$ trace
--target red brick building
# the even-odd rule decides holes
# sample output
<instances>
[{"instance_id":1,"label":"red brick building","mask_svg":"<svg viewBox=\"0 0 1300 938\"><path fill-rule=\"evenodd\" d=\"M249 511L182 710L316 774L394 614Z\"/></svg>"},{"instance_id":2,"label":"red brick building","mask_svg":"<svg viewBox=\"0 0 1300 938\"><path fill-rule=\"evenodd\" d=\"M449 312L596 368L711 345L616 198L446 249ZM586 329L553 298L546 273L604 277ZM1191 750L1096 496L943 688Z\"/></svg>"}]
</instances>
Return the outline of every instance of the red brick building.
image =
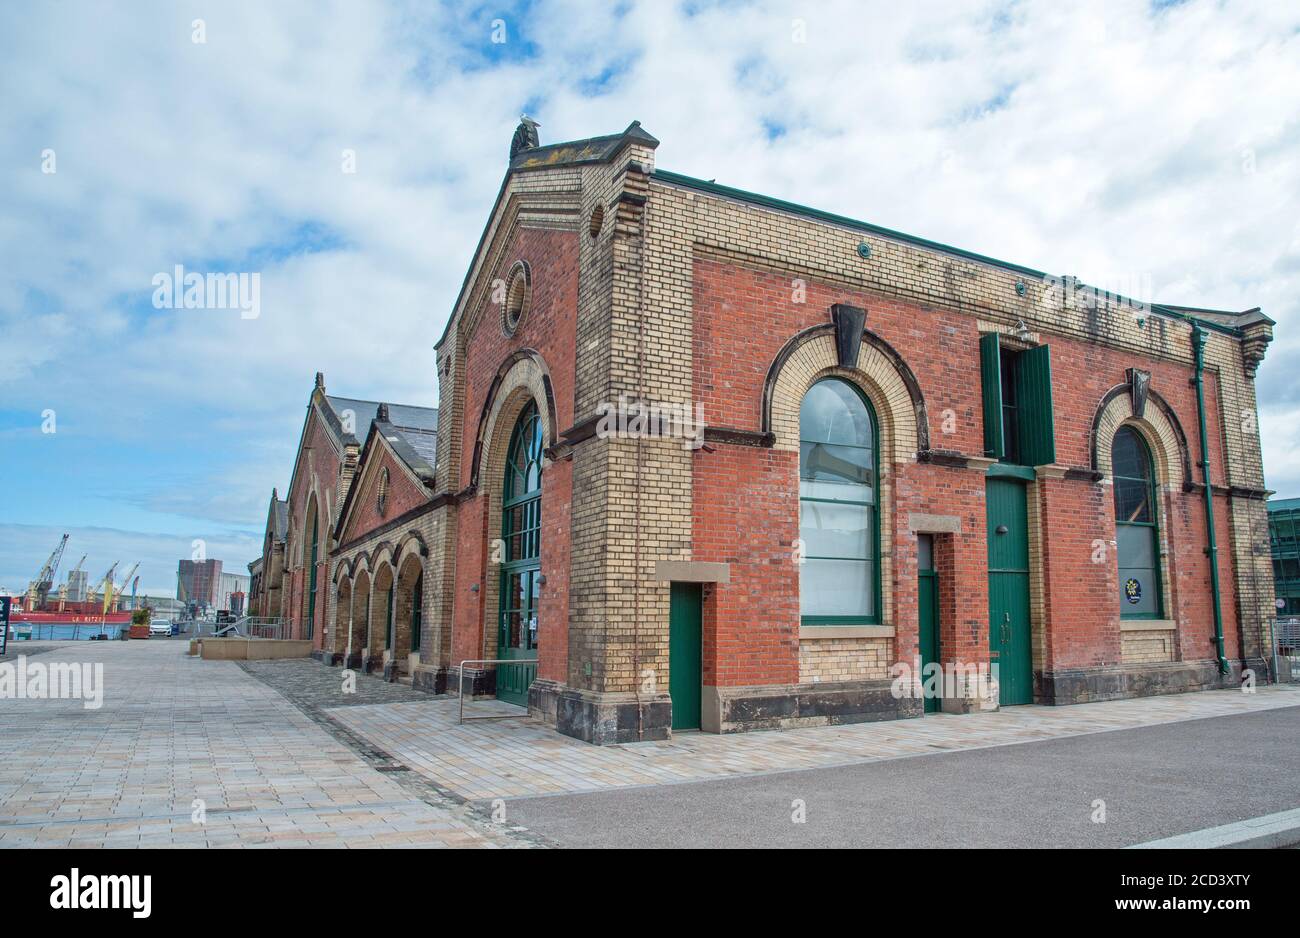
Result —
<instances>
[{"instance_id":1,"label":"red brick building","mask_svg":"<svg viewBox=\"0 0 1300 938\"><path fill-rule=\"evenodd\" d=\"M413 464L376 421L366 495L341 496L352 478L346 439L330 432L332 406L319 387L290 494L290 569L300 571L309 504L348 502L334 529L337 543L370 544L330 574L332 627L319 631L336 660L359 644L375 655L375 565L401 596L419 575L417 642L384 646L385 671L440 692L463 661L471 691L526 705L566 734L597 743L662 738L676 729L735 730L919 716L927 710L1077 702L1232 685L1247 668L1263 679L1271 583L1253 375L1273 334L1267 316L1139 302L1041 272L839 216L656 169L656 140L634 123L621 134L541 147L528 120L517 129L506 177L438 347L437 445ZM357 637L358 583L370 598L364 641ZM379 478L400 503L379 510Z\"/></svg>"}]
</instances>

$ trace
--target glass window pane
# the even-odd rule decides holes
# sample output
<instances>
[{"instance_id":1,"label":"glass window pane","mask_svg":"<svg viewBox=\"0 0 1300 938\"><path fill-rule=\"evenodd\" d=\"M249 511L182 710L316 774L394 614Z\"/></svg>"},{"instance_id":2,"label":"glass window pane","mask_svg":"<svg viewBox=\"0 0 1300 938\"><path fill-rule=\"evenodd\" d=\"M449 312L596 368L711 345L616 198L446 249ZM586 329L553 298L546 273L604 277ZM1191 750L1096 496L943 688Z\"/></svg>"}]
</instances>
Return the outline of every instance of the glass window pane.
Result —
<instances>
[{"instance_id":1,"label":"glass window pane","mask_svg":"<svg viewBox=\"0 0 1300 938\"><path fill-rule=\"evenodd\" d=\"M1118 580L1121 614L1129 616L1153 616L1159 613L1158 577L1157 572L1158 558L1155 529L1151 527L1120 525L1116 528L1119 560Z\"/></svg>"},{"instance_id":2,"label":"glass window pane","mask_svg":"<svg viewBox=\"0 0 1300 938\"><path fill-rule=\"evenodd\" d=\"M1149 462L1144 444L1133 429L1122 427L1115 434L1112 449L1112 467L1114 476L1124 476L1130 478L1149 479Z\"/></svg>"},{"instance_id":3,"label":"glass window pane","mask_svg":"<svg viewBox=\"0 0 1300 938\"><path fill-rule=\"evenodd\" d=\"M1119 581L1121 613L1128 616L1154 616L1157 612L1157 590L1155 572L1148 568L1131 568L1119 567Z\"/></svg>"},{"instance_id":4,"label":"glass window pane","mask_svg":"<svg viewBox=\"0 0 1300 938\"><path fill-rule=\"evenodd\" d=\"M1156 567L1156 554L1154 548L1155 530L1149 527L1124 525L1117 525L1117 546L1120 566L1147 567Z\"/></svg>"},{"instance_id":5,"label":"glass window pane","mask_svg":"<svg viewBox=\"0 0 1300 938\"><path fill-rule=\"evenodd\" d=\"M809 441L871 446L874 432L866 406L858 392L844 381L832 379L819 382L809 389L802 402L800 416L800 439Z\"/></svg>"},{"instance_id":6,"label":"glass window pane","mask_svg":"<svg viewBox=\"0 0 1300 938\"><path fill-rule=\"evenodd\" d=\"M868 617L874 614L872 565L870 561L830 560L808 560L800 567L801 613L806 616L853 616Z\"/></svg>"},{"instance_id":7,"label":"glass window pane","mask_svg":"<svg viewBox=\"0 0 1300 938\"><path fill-rule=\"evenodd\" d=\"M917 539L918 549L918 570L933 570L933 536L928 534L919 534Z\"/></svg>"},{"instance_id":8,"label":"glass window pane","mask_svg":"<svg viewBox=\"0 0 1300 938\"><path fill-rule=\"evenodd\" d=\"M1114 480L1116 520L1120 522L1136 522L1151 523L1153 519L1151 511L1149 483L1139 480L1121 478L1117 476Z\"/></svg>"},{"instance_id":9,"label":"glass window pane","mask_svg":"<svg viewBox=\"0 0 1300 938\"><path fill-rule=\"evenodd\" d=\"M864 559L871 557L870 538L872 523L872 510L862 506L803 501L800 506L801 520L801 536L805 544L805 557L830 557Z\"/></svg>"},{"instance_id":10,"label":"glass window pane","mask_svg":"<svg viewBox=\"0 0 1300 938\"><path fill-rule=\"evenodd\" d=\"M874 477L874 462L872 449L852 446L806 441L801 443L800 473L802 479L866 485L870 485Z\"/></svg>"}]
</instances>

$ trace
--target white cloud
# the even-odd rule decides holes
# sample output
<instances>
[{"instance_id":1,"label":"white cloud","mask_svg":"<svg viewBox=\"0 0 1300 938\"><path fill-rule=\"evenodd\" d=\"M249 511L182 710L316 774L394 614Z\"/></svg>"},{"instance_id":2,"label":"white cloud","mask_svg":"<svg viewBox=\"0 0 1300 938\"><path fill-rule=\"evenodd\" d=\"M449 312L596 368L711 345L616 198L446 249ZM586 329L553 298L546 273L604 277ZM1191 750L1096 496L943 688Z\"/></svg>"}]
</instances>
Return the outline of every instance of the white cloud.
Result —
<instances>
[{"instance_id":1,"label":"white cloud","mask_svg":"<svg viewBox=\"0 0 1300 938\"><path fill-rule=\"evenodd\" d=\"M433 343L441 332L502 175L515 116L527 105L541 122L544 142L618 131L634 118L662 140L658 165L838 212L1057 273L1102 283L1142 275L1166 302L1237 308L1259 305L1278 322L1278 338L1259 374L1268 482L1284 494L1300 494L1296 406L1300 351L1288 332L1300 323L1300 14L1293 5L1190 2L1154 15L1146 0L1099 4L817 3L591 5L575 2L537 3L522 17L504 11L513 45L500 63L487 39L491 15L413 4L279 2L226 4L198 13L168 4L7 6L0 14L0 161L7 171L0 244L10 276L0 281L0 338L10 363L0 389L10 406L37 409L58 399L61 419L100 429L111 446L125 430L164 435L199 414L229 421L170 492L124 494L176 507L213 477L237 488L186 510L258 526L271 484L285 485L312 374L323 369L332 391L373 398L433 404ZM256 264L263 274L262 318L249 322L219 311L152 311L150 277L177 264ZM325 233L328 250L282 255L276 249L304 225ZM205 15L207 44L189 41L193 16ZM55 149L58 173L40 173L40 152ZM342 150L356 150L357 173L341 173ZM805 20L806 42L794 42L794 18Z\"/></svg>"}]
</instances>

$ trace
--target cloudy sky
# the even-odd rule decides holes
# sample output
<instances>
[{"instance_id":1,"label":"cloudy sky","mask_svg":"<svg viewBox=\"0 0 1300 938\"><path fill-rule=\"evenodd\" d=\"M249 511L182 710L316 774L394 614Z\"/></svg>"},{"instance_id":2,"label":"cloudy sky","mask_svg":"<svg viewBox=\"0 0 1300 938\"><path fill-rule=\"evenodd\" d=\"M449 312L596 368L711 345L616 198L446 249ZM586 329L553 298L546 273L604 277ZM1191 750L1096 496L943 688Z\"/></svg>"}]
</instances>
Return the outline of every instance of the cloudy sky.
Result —
<instances>
[{"instance_id":1,"label":"cloudy sky","mask_svg":"<svg viewBox=\"0 0 1300 938\"><path fill-rule=\"evenodd\" d=\"M91 575L138 558L146 590L171 593L176 561L202 538L209 554L240 570L255 554L272 485L285 488L315 371L335 394L434 405L433 352L504 171L509 140L521 110L540 120L543 143L619 131L635 118L660 139L658 166L848 215L1099 285L1143 283L1158 301L1232 309L1258 306L1278 321L1277 338L1258 376L1268 484L1282 496L1300 496L1300 29L1300 6L1292 2L801 2L527 2L490 4L184 2L5 4L0 9L0 331L6 365L0 377L0 586L22 589L65 530L73 535L64 570L85 552ZM259 271L260 311L155 308L153 277L180 264L190 271Z\"/></svg>"}]
</instances>

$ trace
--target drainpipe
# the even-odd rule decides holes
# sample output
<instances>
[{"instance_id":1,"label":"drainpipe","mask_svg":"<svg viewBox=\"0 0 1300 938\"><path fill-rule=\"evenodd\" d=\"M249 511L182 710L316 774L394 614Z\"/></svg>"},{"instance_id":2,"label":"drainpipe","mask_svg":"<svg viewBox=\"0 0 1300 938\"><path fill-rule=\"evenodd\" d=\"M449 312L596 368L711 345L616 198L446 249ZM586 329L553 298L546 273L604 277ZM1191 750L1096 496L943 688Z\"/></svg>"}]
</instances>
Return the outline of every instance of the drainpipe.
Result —
<instances>
[{"instance_id":1,"label":"drainpipe","mask_svg":"<svg viewBox=\"0 0 1300 938\"><path fill-rule=\"evenodd\" d=\"M1196 390L1201 456L1202 479L1204 486L1207 546L1205 550L1210 562L1210 581L1213 604L1215 638L1218 668L1221 674L1230 673L1225 651L1214 513L1210 463L1208 451L1208 439L1203 380L1205 346L1208 337L1198 322L1192 321L1192 342L1195 366L1193 383Z\"/></svg>"}]
</instances>

